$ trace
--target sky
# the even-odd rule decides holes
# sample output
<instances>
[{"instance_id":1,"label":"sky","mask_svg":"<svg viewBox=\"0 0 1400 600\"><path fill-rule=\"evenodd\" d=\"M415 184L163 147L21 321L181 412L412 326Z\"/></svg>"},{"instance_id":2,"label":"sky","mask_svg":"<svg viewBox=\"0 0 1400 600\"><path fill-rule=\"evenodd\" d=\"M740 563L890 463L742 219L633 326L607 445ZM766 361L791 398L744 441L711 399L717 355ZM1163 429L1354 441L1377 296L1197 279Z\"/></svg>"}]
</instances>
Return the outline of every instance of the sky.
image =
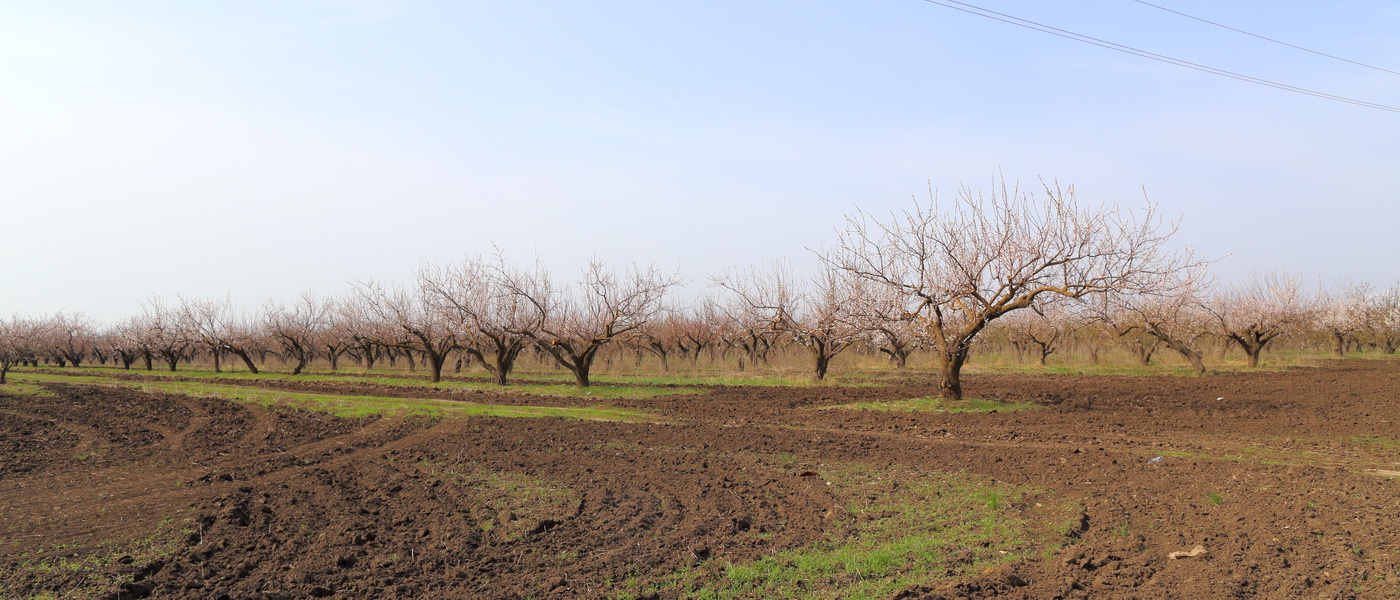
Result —
<instances>
[{"instance_id":1,"label":"sky","mask_svg":"<svg viewBox=\"0 0 1400 600\"><path fill-rule=\"evenodd\" d=\"M1213 270L1225 282L1257 270L1288 269L1318 282L1370 281L1384 286L1400 278L1400 114L1268 88L1039 33L920 0L473 2L283 0L227 2L0 2L0 315L82 312L106 323L137 314L152 296L230 297L248 307L302 293L340 294L355 280L403 280L425 262L448 262L501 247L514 261L540 260L568 280L593 256L609 264L654 263L677 270L697 288L725 268L788 259L801 268L832 243L845 215L906 210L935 190L948 199L961 186L988 191L998 175L1034 188L1041 179L1075 186L1080 203L1140 208L1149 199L1181 228L1173 242L1219 260ZM1263 41L1128 0L977 0L976 6L1195 63L1375 104L1400 107L1400 76ZM1400 72L1400 5L1381 0L1319 2L1156 0L1153 4L1354 61Z\"/></svg>"}]
</instances>

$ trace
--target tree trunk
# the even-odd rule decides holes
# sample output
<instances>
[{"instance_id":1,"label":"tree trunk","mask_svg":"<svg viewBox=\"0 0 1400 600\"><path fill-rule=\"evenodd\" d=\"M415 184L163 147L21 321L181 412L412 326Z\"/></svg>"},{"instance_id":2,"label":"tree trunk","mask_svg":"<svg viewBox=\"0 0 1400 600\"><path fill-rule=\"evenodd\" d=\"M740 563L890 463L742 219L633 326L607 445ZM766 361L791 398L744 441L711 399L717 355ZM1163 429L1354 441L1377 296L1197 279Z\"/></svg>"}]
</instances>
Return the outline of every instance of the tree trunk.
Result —
<instances>
[{"instance_id":1,"label":"tree trunk","mask_svg":"<svg viewBox=\"0 0 1400 600\"><path fill-rule=\"evenodd\" d=\"M1344 357L1345 339L1341 332L1335 330L1330 332L1333 342L1333 352L1335 356L1339 358Z\"/></svg>"},{"instance_id":2,"label":"tree trunk","mask_svg":"<svg viewBox=\"0 0 1400 600\"><path fill-rule=\"evenodd\" d=\"M258 374L260 371L256 366L248 352L245 350L229 350L241 359L252 374Z\"/></svg>"},{"instance_id":3,"label":"tree trunk","mask_svg":"<svg viewBox=\"0 0 1400 600\"><path fill-rule=\"evenodd\" d=\"M828 369L831 358L822 352L817 352L815 358L815 369L816 379L819 381L823 381Z\"/></svg>"},{"instance_id":4,"label":"tree trunk","mask_svg":"<svg viewBox=\"0 0 1400 600\"><path fill-rule=\"evenodd\" d=\"M214 367L214 371L217 373L221 373L221 352L216 348L212 348L211 351Z\"/></svg>"},{"instance_id":5,"label":"tree trunk","mask_svg":"<svg viewBox=\"0 0 1400 600\"><path fill-rule=\"evenodd\" d=\"M1038 354L1037 358L1039 366L1046 366L1048 356L1054 352L1055 350L1048 345L1037 343Z\"/></svg>"},{"instance_id":6,"label":"tree trunk","mask_svg":"<svg viewBox=\"0 0 1400 600\"><path fill-rule=\"evenodd\" d=\"M1168 343L1168 347L1176 351L1187 360L1191 366L1197 373L1204 374L1206 371L1203 361L1203 354L1192 349L1185 345L1178 342L1179 343Z\"/></svg>"},{"instance_id":7,"label":"tree trunk","mask_svg":"<svg viewBox=\"0 0 1400 600\"><path fill-rule=\"evenodd\" d=\"M430 382L435 383L440 382L442 378L442 371L447 358L447 353L427 352L424 357L429 361L430 373Z\"/></svg>"},{"instance_id":8,"label":"tree trunk","mask_svg":"<svg viewBox=\"0 0 1400 600\"><path fill-rule=\"evenodd\" d=\"M961 369L966 362L969 354L968 349L959 349L950 351L944 350L936 353L940 377L940 398L947 400L961 400L963 395L960 379Z\"/></svg>"}]
</instances>

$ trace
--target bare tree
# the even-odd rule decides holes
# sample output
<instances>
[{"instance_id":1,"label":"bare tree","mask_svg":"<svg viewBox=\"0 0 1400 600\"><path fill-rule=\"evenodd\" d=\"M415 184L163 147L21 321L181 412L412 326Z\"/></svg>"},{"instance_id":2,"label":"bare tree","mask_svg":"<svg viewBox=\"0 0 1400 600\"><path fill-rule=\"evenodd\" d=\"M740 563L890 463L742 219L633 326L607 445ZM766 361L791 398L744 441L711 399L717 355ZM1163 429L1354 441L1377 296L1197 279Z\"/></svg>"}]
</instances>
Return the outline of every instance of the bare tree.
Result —
<instances>
[{"instance_id":1,"label":"bare tree","mask_svg":"<svg viewBox=\"0 0 1400 600\"><path fill-rule=\"evenodd\" d=\"M315 343L330 363L330 369L333 373L338 370L340 357L348 352L356 343L352 327L348 326L347 313L344 307L346 300L339 298L328 298L324 300L325 323L316 337Z\"/></svg>"},{"instance_id":2,"label":"bare tree","mask_svg":"<svg viewBox=\"0 0 1400 600\"><path fill-rule=\"evenodd\" d=\"M836 250L823 257L832 265L878 285L887 286L901 297L905 318L914 321L931 348L940 374L940 395L949 400L962 398L961 370L979 333L991 322L1015 310L1028 308L1045 296L1080 298L1153 286L1158 279L1184 267L1188 257L1166 251L1166 243L1175 231L1175 225L1164 226L1150 203L1140 216L1111 206L1081 208L1075 200L1073 188L1046 185L1039 199L1001 181L994 193L985 196L962 187L955 202L944 208L933 193L929 202L880 221L862 212L848 218Z\"/></svg>"},{"instance_id":3,"label":"bare tree","mask_svg":"<svg viewBox=\"0 0 1400 600\"><path fill-rule=\"evenodd\" d=\"M1059 350L1070 337L1074 329L1074 325L1063 300L1057 301L1053 300L1031 306L1031 310L1015 312L1004 317L1002 325L1006 327L1013 343L1018 344L1032 351L1039 365L1044 366L1049 356Z\"/></svg>"},{"instance_id":4,"label":"bare tree","mask_svg":"<svg viewBox=\"0 0 1400 600\"><path fill-rule=\"evenodd\" d=\"M680 311L669 310L660 318L648 324L640 330L634 341L639 352L638 359L639 365L644 352L656 356L660 362L663 371L669 371L670 366L669 359L673 353L687 354L689 349L685 317Z\"/></svg>"},{"instance_id":5,"label":"bare tree","mask_svg":"<svg viewBox=\"0 0 1400 600\"><path fill-rule=\"evenodd\" d=\"M1325 289L1319 289L1314 303L1317 308L1316 319L1317 326L1324 330L1330 338L1334 355L1339 358L1344 356L1349 341L1353 340L1371 325L1373 316L1371 309L1375 292L1370 283L1363 282L1355 285L1348 285L1336 292L1331 292Z\"/></svg>"},{"instance_id":6,"label":"bare tree","mask_svg":"<svg viewBox=\"0 0 1400 600\"><path fill-rule=\"evenodd\" d=\"M0 384L6 384L8 373L13 367L34 360L39 326L34 321L16 316L0 321Z\"/></svg>"},{"instance_id":7,"label":"bare tree","mask_svg":"<svg viewBox=\"0 0 1400 600\"><path fill-rule=\"evenodd\" d=\"M860 340L865 331L856 309L864 300L863 282L844 271L826 268L804 285L795 281L787 264L778 263L768 270L750 269L744 273L733 271L715 279L715 283L733 293L755 321L748 326L752 330L766 326L773 331L790 337L809 352L813 359L815 378L823 381L833 359Z\"/></svg>"},{"instance_id":8,"label":"bare tree","mask_svg":"<svg viewBox=\"0 0 1400 600\"><path fill-rule=\"evenodd\" d=\"M366 338L391 350L403 351L412 364L413 353L419 353L428 360L431 382L441 382L442 368L449 354L459 348L458 338L451 324L434 305L421 281L410 290L399 286L387 289L375 282L371 281L355 285L354 293L360 300L359 305L370 318L370 328L365 334Z\"/></svg>"},{"instance_id":9,"label":"bare tree","mask_svg":"<svg viewBox=\"0 0 1400 600\"><path fill-rule=\"evenodd\" d=\"M906 368L908 358L919 345L919 335L911 319L905 318L903 298L895 293L895 289L889 286L866 286L866 292L855 306L855 316L866 333L867 342L879 352L887 356L896 368L901 369Z\"/></svg>"},{"instance_id":10,"label":"bare tree","mask_svg":"<svg viewBox=\"0 0 1400 600\"><path fill-rule=\"evenodd\" d=\"M82 313L69 314L60 312L52 317L39 323L43 336L47 342L48 352L59 366L70 365L78 368L91 352L96 343L97 335L91 320Z\"/></svg>"},{"instance_id":11,"label":"bare tree","mask_svg":"<svg viewBox=\"0 0 1400 600\"><path fill-rule=\"evenodd\" d=\"M185 358L189 349L194 343L194 337L186 326L178 310L167 306L161 298L154 296L142 304L141 326L139 332L141 339L141 345L162 358L172 372L176 371L178 363Z\"/></svg>"},{"instance_id":12,"label":"bare tree","mask_svg":"<svg viewBox=\"0 0 1400 600\"><path fill-rule=\"evenodd\" d=\"M761 363L767 363L769 354L782 333L774 327L770 317L761 310L737 295L731 294L730 300L721 306L718 324L719 340L725 349L737 349L743 352L738 362L738 370L743 371L747 365L757 366Z\"/></svg>"},{"instance_id":13,"label":"bare tree","mask_svg":"<svg viewBox=\"0 0 1400 600\"><path fill-rule=\"evenodd\" d=\"M538 261L532 271L522 271L507 264L499 252L492 264L479 257L472 257L448 266L425 268L419 272L420 283L434 308L453 328L462 351L482 364L497 385L507 385L509 376L520 353L534 341L533 335L540 324L540 314L529 300L531 294L540 295L535 289L538 281L548 281L548 275ZM517 293L520 288L530 293Z\"/></svg>"},{"instance_id":14,"label":"bare tree","mask_svg":"<svg viewBox=\"0 0 1400 600\"><path fill-rule=\"evenodd\" d=\"M1209 315L1203 308L1204 297L1213 284L1204 262L1197 262L1164 278L1157 288L1107 296L1106 302L1096 302L1091 305L1099 309L1098 317L1125 338L1142 334L1158 341L1184 358L1197 373L1205 373L1204 355L1200 345L1213 331ZM1146 356L1140 355L1140 361L1151 361L1149 352ZM1143 337L1133 341L1143 348Z\"/></svg>"},{"instance_id":15,"label":"bare tree","mask_svg":"<svg viewBox=\"0 0 1400 600\"><path fill-rule=\"evenodd\" d=\"M706 297L694 303L675 317L675 325L680 333L679 350L689 358L692 369L697 367L701 353L709 349L713 358L713 349L720 339L720 322L722 318L720 309L713 299Z\"/></svg>"},{"instance_id":16,"label":"bare tree","mask_svg":"<svg viewBox=\"0 0 1400 600\"><path fill-rule=\"evenodd\" d=\"M1264 274L1254 273L1244 285L1229 287L1205 305L1220 334L1240 347L1246 353L1248 367L1258 367L1261 352L1268 344L1294 327L1303 324L1311 315L1313 310L1303 291L1302 280L1299 276L1278 271L1274 271Z\"/></svg>"},{"instance_id":17,"label":"bare tree","mask_svg":"<svg viewBox=\"0 0 1400 600\"><path fill-rule=\"evenodd\" d=\"M180 316L184 326L200 344L207 348L213 360L215 372L222 372L221 354L230 353L240 358L251 373L260 373L251 355L258 336L255 332L255 328L237 314L231 297L226 296L223 300L204 300L180 298Z\"/></svg>"},{"instance_id":18,"label":"bare tree","mask_svg":"<svg viewBox=\"0 0 1400 600\"><path fill-rule=\"evenodd\" d=\"M528 302L535 312L537 325L531 334L537 345L573 374L579 387L589 387L591 367L600 350L608 344L634 334L664 311L663 301L670 290L680 283L677 275L662 273L656 265L644 268L634 265L624 274L607 268L595 259L584 269L581 279L571 292L555 289L547 278L539 277L529 280L522 277L507 277L502 282L511 293Z\"/></svg>"},{"instance_id":19,"label":"bare tree","mask_svg":"<svg viewBox=\"0 0 1400 600\"><path fill-rule=\"evenodd\" d=\"M292 375L299 375L315 357L321 337L329 324L329 312L331 307L317 298L314 294L308 291L301 294L298 299L290 305L276 304L269 302L264 311L264 323L263 328L282 350L282 354L293 362Z\"/></svg>"}]
</instances>

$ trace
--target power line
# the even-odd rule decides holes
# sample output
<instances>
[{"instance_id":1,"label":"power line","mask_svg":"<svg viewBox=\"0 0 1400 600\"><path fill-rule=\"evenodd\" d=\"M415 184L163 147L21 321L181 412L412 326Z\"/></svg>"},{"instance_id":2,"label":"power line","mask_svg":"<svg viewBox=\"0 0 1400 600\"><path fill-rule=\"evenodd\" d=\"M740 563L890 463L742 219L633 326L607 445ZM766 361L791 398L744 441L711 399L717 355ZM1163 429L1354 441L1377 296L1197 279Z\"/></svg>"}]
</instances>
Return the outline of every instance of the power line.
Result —
<instances>
[{"instance_id":1,"label":"power line","mask_svg":"<svg viewBox=\"0 0 1400 600\"><path fill-rule=\"evenodd\" d=\"M1269 87L1325 99L1391 112L1400 113L1400 108L1327 93L1242 74L1179 59L1100 39L983 8L955 0L921 0L928 3L1075 41L1182 67Z\"/></svg>"},{"instance_id":2,"label":"power line","mask_svg":"<svg viewBox=\"0 0 1400 600\"><path fill-rule=\"evenodd\" d=\"M1167 12L1225 29L1267 41L1292 48L1340 61L1400 76L1400 72L1356 61L1296 45L1215 22L1141 0L1131 0L1138 3Z\"/></svg>"}]
</instances>

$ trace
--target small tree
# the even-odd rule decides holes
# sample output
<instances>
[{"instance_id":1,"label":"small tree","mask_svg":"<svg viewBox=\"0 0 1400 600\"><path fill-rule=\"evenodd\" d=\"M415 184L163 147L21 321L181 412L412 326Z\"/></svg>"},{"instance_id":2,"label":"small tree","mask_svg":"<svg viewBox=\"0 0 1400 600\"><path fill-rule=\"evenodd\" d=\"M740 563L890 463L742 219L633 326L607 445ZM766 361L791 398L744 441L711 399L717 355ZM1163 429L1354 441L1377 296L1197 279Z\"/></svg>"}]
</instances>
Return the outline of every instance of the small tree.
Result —
<instances>
[{"instance_id":1,"label":"small tree","mask_svg":"<svg viewBox=\"0 0 1400 600\"><path fill-rule=\"evenodd\" d=\"M1237 345L1246 353L1248 367L1258 367L1261 352L1268 344L1294 327L1303 324L1314 312L1302 290L1302 279L1295 275L1275 271L1261 275L1255 272L1245 284L1226 289L1205 305L1221 335Z\"/></svg>"},{"instance_id":2,"label":"small tree","mask_svg":"<svg viewBox=\"0 0 1400 600\"><path fill-rule=\"evenodd\" d=\"M1049 356L1057 351L1072 335L1074 327L1070 316L1062 301L1050 301L1040 305L1032 306L1031 310L1013 313L1004 318L1003 326L1007 328L1012 341L1032 350L1039 365L1045 366Z\"/></svg>"},{"instance_id":3,"label":"small tree","mask_svg":"<svg viewBox=\"0 0 1400 600\"><path fill-rule=\"evenodd\" d=\"M292 375L299 375L315 357L323 335L330 325L330 305L321 301L308 291L302 293L298 300L290 305L268 303L264 310L263 329L282 350L282 354L293 362Z\"/></svg>"},{"instance_id":4,"label":"small tree","mask_svg":"<svg viewBox=\"0 0 1400 600\"><path fill-rule=\"evenodd\" d=\"M635 265L624 275L606 268L596 259L588 264L572 294L556 290L542 272L530 280L519 275L502 280L509 292L528 302L535 312L535 325L531 334L538 346L574 375L578 387L589 387L591 367L599 351L608 344L634 334L664 311L663 302L668 292L680 282L676 275L662 273L655 265L643 269Z\"/></svg>"},{"instance_id":5,"label":"small tree","mask_svg":"<svg viewBox=\"0 0 1400 600\"><path fill-rule=\"evenodd\" d=\"M18 316L13 316L0 322L0 384L6 384L8 372L15 366L34 360L35 356L35 346L38 327L36 323L31 320L22 318Z\"/></svg>"},{"instance_id":6,"label":"small tree","mask_svg":"<svg viewBox=\"0 0 1400 600\"><path fill-rule=\"evenodd\" d=\"M441 380L442 368L449 354L459 347L457 336L452 326L435 307L421 281L411 289L396 287L387 290L376 282L371 281L355 285L354 292L359 300L359 305L371 321L365 335L367 340L390 349L403 351L410 361L415 352L423 355L429 361L430 381L435 383Z\"/></svg>"},{"instance_id":7,"label":"small tree","mask_svg":"<svg viewBox=\"0 0 1400 600\"><path fill-rule=\"evenodd\" d=\"M534 334L539 324L539 314L529 302L530 294L513 293L513 284L533 294L541 281L548 282L548 275L538 262L533 272L519 271L508 265L499 253L494 263L489 263L478 257L468 258L459 263L442 267L424 268L419 275L420 282L434 308L453 327L462 350L482 364L491 375L495 384L503 386L508 384L508 378L520 353L534 341Z\"/></svg>"},{"instance_id":8,"label":"small tree","mask_svg":"<svg viewBox=\"0 0 1400 600\"><path fill-rule=\"evenodd\" d=\"M214 363L215 372L221 372L221 354L228 353L240 358L251 373L258 374L259 370L251 357L260 336L255 332L255 328L236 314L232 298L227 296L222 300L204 300L180 298L180 315L186 329L191 332L196 340L208 349Z\"/></svg>"},{"instance_id":9,"label":"small tree","mask_svg":"<svg viewBox=\"0 0 1400 600\"><path fill-rule=\"evenodd\" d=\"M1374 295L1374 291L1369 283L1364 283L1348 286L1335 293L1320 288L1314 303L1317 309L1316 323L1330 338L1334 355L1339 358L1344 356L1348 343L1367 328L1373 322L1370 310Z\"/></svg>"},{"instance_id":10,"label":"small tree","mask_svg":"<svg viewBox=\"0 0 1400 600\"><path fill-rule=\"evenodd\" d=\"M747 273L732 272L716 279L714 283L732 292L754 321L747 325L750 331L766 327L770 330L789 337L808 351L813 360L815 379L823 380L833 359L860 340L865 330L857 313L857 307L863 300L863 282L842 271L827 268L804 285L795 282L786 264L776 264L771 270L763 271L751 267Z\"/></svg>"},{"instance_id":11,"label":"small tree","mask_svg":"<svg viewBox=\"0 0 1400 600\"><path fill-rule=\"evenodd\" d=\"M1124 338L1132 337L1140 352L1139 359L1145 365L1152 355L1140 334L1158 341L1185 359L1196 372L1205 373L1206 369L1200 343L1213 332L1208 313L1202 308L1203 296L1213 283L1206 270L1206 263L1198 261L1161 279L1156 287L1108 296L1091 304L1095 308L1098 317Z\"/></svg>"},{"instance_id":12,"label":"small tree","mask_svg":"<svg viewBox=\"0 0 1400 600\"><path fill-rule=\"evenodd\" d=\"M154 296L142 305L142 313L138 334L141 340L140 345L148 350L147 357L152 353L159 356L167 365L170 371L176 371L178 363L184 360L189 349L194 344L195 336L181 317L180 311L167 306L161 298ZM149 371L151 367L148 357L147 367Z\"/></svg>"},{"instance_id":13,"label":"small tree","mask_svg":"<svg viewBox=\"0 0 1400 600\"><path fill-rule=\"evenodd\" d=\"M83 361L92 353L97 342L97 334L91 320L85 314L60 312L52 317L38 324L47 343L49 355L61 366L70 365L74 367L80 367Z\"/></svg>"},{"instance_id":14,"label":"small tree","mask_svg":"<svg viewBox=\"0 0 1400 600\"><path fill-rule=\"evenodd\" d=\"M933 193L929 202L880 221L863 212L849 218L835 250L824 257L829 264L898 294L905 312L901 317L914 322L931 349L940 374L940 395L947 400L962 398L961 370L977 337L989 323L1013 311L1029 308L1045 296L1080 298L1150 287L1160 278L1186 266L1186 256L1167 252L1166 243L1176 229L1155 218L1155 207L1149 204L1142 215L1122 212L1118 207L1081 208L1076 202L1073 189L1047 185L1039 199L1001 181L996 192L983 196L963 187L950 207L941 205Z\"/></svg>"},{"instance_id":15,"label":"small tree","mask_svg":"<svg viewBox=\"0 0 1400 600\"><path fill-rule=\"evenodd\" d=\"M1400 345L1400 281L1386 290L1370 294L1366 303L1365 324L1360 330L1366 339L1387 354L1394 354Z\"/></svg>"}]
</instances>

